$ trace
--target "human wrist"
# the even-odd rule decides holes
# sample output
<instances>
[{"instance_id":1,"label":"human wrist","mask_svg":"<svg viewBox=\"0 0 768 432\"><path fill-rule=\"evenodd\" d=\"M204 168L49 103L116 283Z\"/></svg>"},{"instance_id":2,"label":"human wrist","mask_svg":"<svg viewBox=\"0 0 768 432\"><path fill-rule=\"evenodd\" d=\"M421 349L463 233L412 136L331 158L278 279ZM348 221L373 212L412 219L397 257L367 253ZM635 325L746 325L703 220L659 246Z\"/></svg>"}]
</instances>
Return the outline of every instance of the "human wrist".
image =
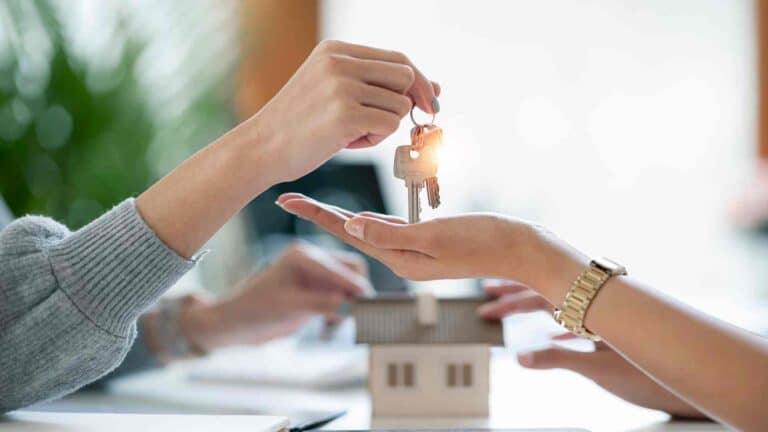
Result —
<instances>
[{"instance_id":1,"label":"human wrist","mask_svg":"<svg viewBox=\"0 0 768 432\"><path fill-rule=\"evenodd\" d=\"M139 322L140 330L143 335L145 345L149 352L159 361L166 363L189 358L202 356L215 347L207 341L211 332L211 326L203 326L199 318L205 316L202 312L207 309L207 304L200 296L190 295L178 298L161 300L158 307L151 311L144 314Z\"/></svg>"},{"instance_id":2,"label":"human wrist","mask_svg":"<svg viewBox=\"0 0 768 432\"><path fill-rule=\"evenodd\" d=\"M159 340L159 336L156 332L157 326L157 321L159 314L155 309L153 311L145 313L138 322L139 329L143 334L146 346L148 350L154 357L159 359L163 351L162 346Z\"/></svg>"},{"instance_id":3,"label":"human wrist","mask_svg":"<svg viewBox=\"0 0 768 432\"><path fill-rule=\"evenodd\" d=\"M276 184L287 180L285 175L282 146L278 136L272 132L263 114L259 112L241 123L218 140L216 144L224 146L228 154L229 166L233 169L232 173L245 175L241 182L249 185L250 189L257 194Z\"/></svg>"},{"instance_id":4,"label":"human wrist","mask_svg":"<svg viewBox=\"0 0 768 432\"><path fill-rule=\"evenodd\" d=\"M563 241L553 233L545 228L537 225L526 225L523 234L517 233L516 237L510 245L510 250L520 250L523 254L517 254L516 261L513 265L507 265L503 274L503 278L517 280L535 289L553 305L561 305L571 285L578 276L589 264L589 257ZM519 245L521 236L523 240L524 246Z\"/></svg>"},{"instance_id":5,"label":"human wrist","mask_svg":"<svg viewBox=\"0 0 768 432\"><path fill-rule=\"evenodd\" d=\"M184 308L180 311L178 324L179 334L187 340L192 345L208 352L226 345L224 338L226 331L222 319L223 315L219 303L208 303L203 305L197 305Z\"/></svg>"}]
</instances>

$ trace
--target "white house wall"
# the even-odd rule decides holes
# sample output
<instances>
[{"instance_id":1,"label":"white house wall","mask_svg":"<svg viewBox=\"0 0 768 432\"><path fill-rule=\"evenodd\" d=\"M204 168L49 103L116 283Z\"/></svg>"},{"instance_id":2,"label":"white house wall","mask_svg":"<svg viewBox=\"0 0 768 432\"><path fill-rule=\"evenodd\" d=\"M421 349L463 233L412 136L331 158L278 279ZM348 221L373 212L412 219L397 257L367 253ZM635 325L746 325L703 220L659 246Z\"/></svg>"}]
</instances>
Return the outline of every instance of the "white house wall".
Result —
<instances>
[{"instance_id":1,"label":"white house wall","mask_svg":"<svg viewBox=\"0 0 768 432\"><path fill-rule=\"evenodd\" d=\"M489 371L490 349L488 345L375 345L370 347L370 365L369 384L374 414L378 416L408 415L471 416L488 416L489 392ZM398 381L396 385L390 385L388 368L398 364ZM412 383L405 386L404 365L412 365ZM463 364L471 364L471 375L468 386L464 385ZM454 383L449 383L449 365L458 365L458 370L454 370Z\"/></svg>"}]
</instances>

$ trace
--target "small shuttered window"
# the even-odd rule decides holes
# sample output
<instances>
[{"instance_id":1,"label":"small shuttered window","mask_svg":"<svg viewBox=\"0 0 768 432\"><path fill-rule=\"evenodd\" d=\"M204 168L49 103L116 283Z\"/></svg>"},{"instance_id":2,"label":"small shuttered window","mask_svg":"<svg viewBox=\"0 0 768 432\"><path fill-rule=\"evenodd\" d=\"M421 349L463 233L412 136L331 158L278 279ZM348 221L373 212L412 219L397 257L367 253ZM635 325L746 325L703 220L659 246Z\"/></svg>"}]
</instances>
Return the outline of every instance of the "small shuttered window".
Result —
<instances>
[{"instance_id":1,"label":"small shuttered window","mask_svg":"<svg viewBox=\"0 0 768 432\"><path fill-rule=\"evenodd\" d=\"M386 369L386 382L389 387L414 387L416 380L416 372L414 364L410 362L405 363L388 363Z\"/></svg>"},{"instance_id":2,"label":"small shuttered window","mask_svg":"<svg viewBox=\"0 0 768 432\"><path fill-rule=\"evenodd\" d=\"M446 385L451 388L460 387L473 387L473 366L469 363L449 363L446 367Z\"/></svg>"}]
</instances>

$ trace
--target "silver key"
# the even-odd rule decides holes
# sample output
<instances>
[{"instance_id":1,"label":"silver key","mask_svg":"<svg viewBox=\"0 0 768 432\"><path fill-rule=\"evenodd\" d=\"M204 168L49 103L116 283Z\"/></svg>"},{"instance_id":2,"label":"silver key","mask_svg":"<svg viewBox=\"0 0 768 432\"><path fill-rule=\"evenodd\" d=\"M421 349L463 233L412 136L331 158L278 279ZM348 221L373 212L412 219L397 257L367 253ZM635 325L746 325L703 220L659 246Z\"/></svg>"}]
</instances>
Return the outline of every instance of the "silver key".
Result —
<instances>
[{"instance_id":1,"label":"silver key","mask_svg":"<svg viewBox=\"0 0 768 432\"><path fill-rule=\"evenodd\" d=\"M427 184L428 189L433 192L428 192L428 198L431 206L435 201L434 187L429 187L428 179L435 179L431 182L436 185L437 163L435 151L434 147L430 146L421 147L420 151L414 151L412 146L408 145L396 147L394 166L394 173L395 177L404 180L408 191L408 219L409 223L415 223L419 222L421 209L420 204L420 193L422 188ZM439 204L439 192L436 199Z\"/></svg>"}]
</instances>

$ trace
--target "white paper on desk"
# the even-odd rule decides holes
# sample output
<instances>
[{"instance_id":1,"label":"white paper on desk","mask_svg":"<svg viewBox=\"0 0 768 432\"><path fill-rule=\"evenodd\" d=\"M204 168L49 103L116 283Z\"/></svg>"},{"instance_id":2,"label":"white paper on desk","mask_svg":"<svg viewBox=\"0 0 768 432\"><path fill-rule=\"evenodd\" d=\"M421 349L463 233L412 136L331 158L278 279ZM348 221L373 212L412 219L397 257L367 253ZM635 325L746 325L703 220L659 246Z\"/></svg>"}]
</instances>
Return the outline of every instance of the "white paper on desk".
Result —
<instances>
[{"instance_id":1,"label":"white paper on desk","mask_svg":"<svg viewBox=\"0 0 768 432\"><path fill-rule=\"evenodd\" d=\"M207 382L242 385L261 385L285 387L297 387L319 389L330 389L360 386L367 378L367 351L358 347L352 347L344 349L331 348L327 349L303 349L290 343L284 343L255 348L245 348L231 349L216 355L194 366L189 372L188 377L193 380Z\"/></svg>"},{"instance_id":2,"label":"white paper on desk","mask_svg":"<svg viewBox=\"0 0 768 432\"><path fill-rule=\"evenodd\" d=\"M105 431L116 432L164 432L175 431L194 432L198 431L259 432L276 432L287 429L289 422L286 417L271 416L211 415L164 415L142 414L107 414L16 411L8 414L0 420L0 427L5 432L23 431L28 432L101 432Z\"/></svg>"}]
</instances>

